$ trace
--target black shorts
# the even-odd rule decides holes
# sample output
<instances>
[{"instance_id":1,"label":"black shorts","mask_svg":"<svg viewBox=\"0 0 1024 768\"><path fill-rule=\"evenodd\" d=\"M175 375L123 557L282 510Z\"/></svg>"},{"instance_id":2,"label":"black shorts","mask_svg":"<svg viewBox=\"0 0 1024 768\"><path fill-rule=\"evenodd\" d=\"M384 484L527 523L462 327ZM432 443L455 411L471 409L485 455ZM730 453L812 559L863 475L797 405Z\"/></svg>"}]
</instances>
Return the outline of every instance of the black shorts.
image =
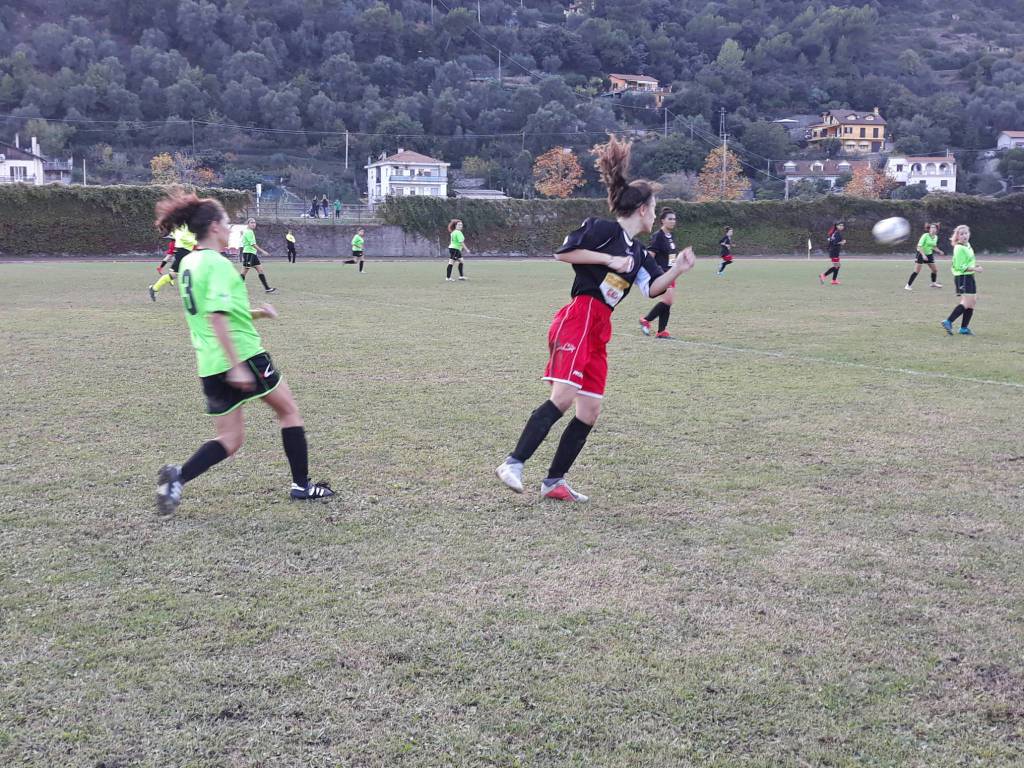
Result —
<instances>
[{"instance_id":1,"label":"black shorts","mask_svg":"<svg viewBox=\"0 0 1024 768\"><path fill-rule=\"evenodd\" d=\"M177 248L174 253L170 268L170 272L179 273L180 264L184 257L191 253L190 249L182 248Z\"/></svg>"},{"instance_id":2,"label":"black shorts","mask_svg":"<svg viewBox=\"0 0 1024 768\"><path fill-rule=\"evenodd\" d=\"M452 260L457 260L461 261L463 257L461 249L449 248L449 258Z\"/></svg>"},{"instance_id":3,"label":"black shorts","mask_svg":"<svg viewBox=\"0 0 1024 768\"><path fill-rule=\"evenodd\" d=\"M351 253L351 258L356 260L363 259L363 252L361 251L357 251L353 250Z\"/></svg>"},{"instance_id":4,"label":"black shorts","mask_svg":"<svg viewBox=\"0 0 1024 768\"><path fill-rule=\"evenodd\" d=\"M242 253L242 263L243 267L255 267L261 265L261 261L257 253Z\"/></svg>"},{"instance_id":5,"label":"black shorts","mask_svg":"<svg viewBox=\"0 0 1024 768\"><path fill-rule=\"evenodd\" d=\"M916 253L915 264L926 264L933 265L935 262L935 258L933 253L927 256L924 256L919 252Z\"/></svg>"},{"instance_id":6,"label":"black shorts","mask_svg":"<svg viewBox=\"0 0 1024 768\"><path fill-rule=\"evenodd\" d=\"M954 282L956 295L973 295L977 293L975 276L972 274L959 275L954 277Z\"/></svg>"},{"instance_id":7,"label":"black shorts","mask_svg":"<svg viewBox=\"0 0 1024 768\"><path fill-rule=\"evenodd\" d=\"M207 403L207 412L212 415L224 415L249 401L263 397L273 391L281 381L280 373L274 366L268 353L262 352L245 361L252 371L256 380L256 388L251 391L242 391L228 383L225 372L201 378L202 386Z\"/></svg>"}]
</instances>

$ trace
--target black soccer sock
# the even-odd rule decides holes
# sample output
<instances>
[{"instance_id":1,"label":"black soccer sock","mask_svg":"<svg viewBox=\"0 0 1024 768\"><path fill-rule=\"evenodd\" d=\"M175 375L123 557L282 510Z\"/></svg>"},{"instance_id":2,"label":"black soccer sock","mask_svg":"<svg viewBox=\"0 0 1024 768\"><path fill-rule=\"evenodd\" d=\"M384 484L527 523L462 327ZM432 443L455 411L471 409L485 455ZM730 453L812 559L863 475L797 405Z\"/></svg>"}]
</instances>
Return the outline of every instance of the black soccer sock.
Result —
<instances>
[{"instance_id":1,"label":"black soccer sock","mask_svg":"<svg viewBox=\"0 0 1024 768\"><path fill-rule=\"evenodd\" d=\"M452 269L453 265L449 263L447 266L446 276L449 280L450 279L452 274Z\"/></svg>"},{"instance_id":2,"label":"black soccer sock","mask_svg":"<svg viewBox=\"0 0 1024 768\"><path fill-rule=\"evenodd\" d=\"M510 457L516 461L523 463L529 460L544 440L553 425L562 417L563 413L551 400L547 400L532 412L524 428L517 444Z\"/></svg>"},{"instance_id":3,"label":"black soccer sock","mask_svg":"<svg viewBox=\"0 0 1024 768\"><path fill-rule=\"evenodd\" d=\"M243 271L243 272L240 273L240 278L244 281L245 281L247 274L247 273Z\"/></svg>"},{"instance_id":4,"label":"black soccer sock","mask_svg":"<svg viewBox=\"0 0 1024 768\"><path fill-rule=\"evenodd\" d=\"M961 324L961 328L968 328L974 313L974 308L965 308L963 311L963 318Z\"/></svg>"},{"instance_id":5,"label":"black soccer sock","mask_svg":"<svg viewBox=\"0 0 1024 768\"><path fill-rule=\"evenodd\" d=\"M658 319L658 333L663 332L666 330L669 320L671 308L669 305L662 303L663 308Z\"/></svg>"},{"instance_id":6,"label":"black soccer sock","mask_svg":"<svg viewBox=\"0 0 1024 768\"><path fill-rule=\"evenodd\" d=\"M358 264L358 270L359 272L363 272L364 268L364 263L361 259Z\"/></svg>"},{"instance_id":7,"label":"black soccer sock","mask_svg":"<svg viewBox=\"0 0 1024 768\"><path fill-rule=\"evenodd\" d=\"M563 433L548 472L548 480L563 478L575 461L585 444L593 425L587 424L574 417L570 422Z\"/></svg>"},{"instance_id":8,"label":"black soccer sock","mask_svg":"<svg viewBox=\"0 0 1024 768\"><path fill-rule=\"evenodd\" d=\"M181 482L186 483L197 477L215 465L228 457L228 453L222 443L217 440L210 440L202 445L181 467Z\"/></svg>"},{"instance_id":9,"label":"black soccer sock","mask_svg":"<svg viewBox=\"0 0 1024 768\"><path fill-rule=\"evenodd\" d=\"M257 273L259 278L265 289L269 290L270 287L264 273Z\"/></svg>"},{"instance_id":10,"label":"black soccer sock","mask_svg":"<svg viewBox=\"0 0 1024 768\"><path fill-rule=\"evenodd\" d=\"M649 323L660 317L662 310L664 306L663 302L658 302L652 308L645 317L645 318Z\"/></svg>"},{"instance_id":11,"label":"black soccer sock","mask_svg":"<svg viewBox=\"0 0 1024 768\"><path fill-rule=\"evenodd\" d=\"M933 271L930 274L930 279L933 284L937 281L937 272Z\"/></svg>"},{"instance_id":12,"label":"black soccer sock","mask_svg":"<svg viewBox=\"0 0 1024 768\"><path fill-rule=\"evenodd\" d=\"M839 274L840 270L840 266L836 266L833 271L834 273L833 279L834 281L838 281Z\"/></svg>"},{"instance_id":13,"label":"black soccer sock","mask_svg":"<svg viewBox=\"0 0 1024 768\"><path fill-rule=\"evenodd\" d=\"M724 272L725 268L729 265L729 262L723 260L718 271L720 272L718 273Z\"/></svg>"},{"instance_id":14,"label":"black soccer sock","mask_svg":"<svg viewBox=\"0 0 1024 768\"><path fill-rule=\"evenodd\" d=\"M964 314L966 310L962 304L958 304L950 315L947 320L950 324L951 323L955 322L957 318Z\"/></svg>"},{"instance_id":15,"label":"black soccer sock","mask_svg":"<svg viewBox=\"0 0 1024 768\"><path fill-rule=\"evenodd\" d=\"M458 270L460 277L464 276L464 266L462 261L458 261Z\"/></svg>"},{"instance_id":16,"label":"black soccer sock","mask_svg":"<svg viewBox=\"0 0 1024 768\"><path fill-rule=\"evenodd\" d=\"M907 283L908 287L912 285L916 279L918 275L916 271L911 273ZM933 283L934 281L934 274L933 276Z\"/></svg>"},{"instance_id":17,"label":"black soccer sock","mask_svg":"<svg viewBox=\"0 0 1024 768\"><path fill-rule=\"evenodd\" d=\"M284 450L290 466L294 484L306 487L309 480L308 471L308 448L303 426L282 428L281 432Z\"/></svg>"}]
</instances>

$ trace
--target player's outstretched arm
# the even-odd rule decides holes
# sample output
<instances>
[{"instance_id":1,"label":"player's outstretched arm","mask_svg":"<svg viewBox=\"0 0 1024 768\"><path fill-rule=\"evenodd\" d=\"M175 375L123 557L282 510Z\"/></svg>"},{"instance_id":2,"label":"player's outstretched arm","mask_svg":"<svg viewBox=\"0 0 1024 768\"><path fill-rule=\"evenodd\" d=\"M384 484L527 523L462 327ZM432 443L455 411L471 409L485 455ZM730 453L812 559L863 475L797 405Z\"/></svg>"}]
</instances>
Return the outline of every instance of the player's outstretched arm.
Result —
<instances>
[{"instance_id":1,"label":"player's outstretched arm","mask_svg":"<svg viewBox=\"0 0 1024 768\"><path fill-rule=\"evenodd\" d=\"M606 266L614 271L622 273L631 271L633 266L632 257L624 256L615 256L585 249L576 249L562 253L554 254L555 259L565 263L574 264L585 264Z\"/></svg>"}]
</instances>

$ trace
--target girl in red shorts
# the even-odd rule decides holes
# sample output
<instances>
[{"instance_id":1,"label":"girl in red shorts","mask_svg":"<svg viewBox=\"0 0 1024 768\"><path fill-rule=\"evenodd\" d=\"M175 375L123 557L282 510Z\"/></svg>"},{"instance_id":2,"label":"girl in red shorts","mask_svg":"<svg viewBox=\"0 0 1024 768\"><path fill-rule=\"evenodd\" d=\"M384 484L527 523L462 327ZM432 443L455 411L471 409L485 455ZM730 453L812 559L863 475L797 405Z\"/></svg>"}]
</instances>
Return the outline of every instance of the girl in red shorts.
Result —
<instances>
[{"instance_id":1,"label":"girl in red shorts","mask_svg":"<svg viewBox=\"0 0 1024 768\"><path fill-rule=\"evenodd\" d=\"M587 501L587 497L571 489L563 478L580 453L600 413L608 369L606 346L611 337L611 313L635 283L647 298L662 295L682 273L693 267L695 258L691 247L683 250L672 267L664 272L634 237L650 231L655 219L656 186L644 180L627 181L631 144L612 136L607 144L595 150L601 178L608 191L608 205L616 220L588 218L581 227L568 235L554 257L573 266L575 277L571 291L572 301L556 313L548 333L549 358L543 379L551 384L551 396L531 414L513 451L495 471L499 478L516 492L523 492L522 473L524 463L531 458L552 427L573 404L576 412L562 435L541 490L541 497L567 501Z\"/></svg>"}]
</instances>

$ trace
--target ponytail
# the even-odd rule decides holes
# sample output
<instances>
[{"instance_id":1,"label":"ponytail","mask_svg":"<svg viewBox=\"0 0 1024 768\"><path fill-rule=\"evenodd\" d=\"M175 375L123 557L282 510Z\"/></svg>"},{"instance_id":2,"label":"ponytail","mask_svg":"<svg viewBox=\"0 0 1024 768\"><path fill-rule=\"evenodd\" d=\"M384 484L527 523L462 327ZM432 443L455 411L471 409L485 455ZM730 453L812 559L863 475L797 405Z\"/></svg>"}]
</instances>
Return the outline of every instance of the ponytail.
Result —
<instances>
[{"instance_id":1,"label":"ponytail","mask_svg":"<svg viewBox=\"0 0 1024 768\"><path fill-rule=\"evenodd\" d=\"M607 143L594 148L593 153L597 159L597 165L602 183L606 187L609 210L617 215L628 216L650 200L657 193L657 185L645 180L628 181L628 175L631 153L631 143L617 138L613 133Z\"/></svg>"},{"instance_id":2,"label":"ponytail","mask_svg":"<svg viewBox=\"0 0 1024 768\"><path fill-rule=\"evenodd\" d=\"M227 214L221 203L213 198L200 198L194 193L186 193L180 190L170 192L168 196L158 201L155 207L156 217L154 224L161 234L166 235L178 227L184 225L200 240L205 238L212 224L225 218Z\"/></svg>"}]
</instances>

